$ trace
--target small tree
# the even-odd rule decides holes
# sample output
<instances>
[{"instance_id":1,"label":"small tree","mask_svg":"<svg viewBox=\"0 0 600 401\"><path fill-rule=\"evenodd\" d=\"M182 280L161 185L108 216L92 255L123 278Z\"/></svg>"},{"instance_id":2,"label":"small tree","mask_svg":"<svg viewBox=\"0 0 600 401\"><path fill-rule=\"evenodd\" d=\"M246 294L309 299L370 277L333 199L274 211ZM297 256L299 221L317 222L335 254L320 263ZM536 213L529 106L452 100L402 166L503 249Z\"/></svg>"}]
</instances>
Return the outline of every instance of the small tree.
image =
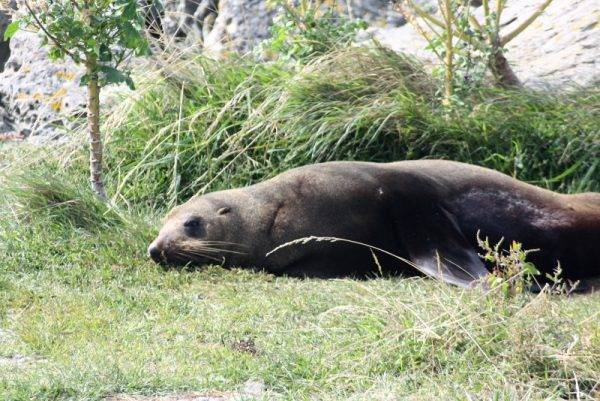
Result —
<instances>
[{"instance_id":1,"label":"small tree","mask_svg":"<svg viewBox=\"0 0 600 401\"><path fill-rule=\"evenodd\" d=\"M335 0L330 2L303 0L296 2L289 0L267 0L268 5L275 8L281 8L282 12L277 15L270 29L271 37L263 42L261 47L269 56L277 55L282 59L305 63L313 58L329 52L336 48L350 45L355 38L358 30L367 28L367 24L363 21L338 13Z\"/></svg>"},{"instance_id":2,"label":"small tree","mask_svg":"<svg viewBox=\"0 0 600 401\"><path fill-rule=\"evenodd\" d=\"M531 24L550 4L553 0L542 0L537 10L509 33L503 36L500 35L501 23L501 16L506 6L507 0L496 0L493 4L488 0L477 1L469 0L437 0L441 18L434 16L426 11L412 0L398 0L397 4L400 10L420 34L429 42L429 46L441 61L444 69L444 102L449 103L456 85L456 70L464 65L465 52L470 61L473 50L482 55L485 68L491 72L497 85L503 87L522 87L521 83L508 62L504 54L506 45ZM480 3L483 7L483 21L478 20L472 12L471 7ZM472 65L466 67L472 69Z\"/></svg>"},{"instance_id":3,"label":"small tree","mask_svg":"<svg viewBox=\"0 0 600 401\"><path fill-rule=\"evenodd\" d=\"M100 130L100 91L102 87L111 84L125 83L133 90L134 86L128 70L121 67L123 62L131 55L144 55L149 53L148 42L143 34L144 14L140 9L136 0L37 0L23 0L22 4L28 12L23 17L12 22L5 31L5 40L10 39L20 27L31 27L42 33L45 45L49 46L49 55L51 59L61 59L67 56L77 64L84 64L85 72L80 83L87 86L87 113L90 149L90 180L93 191L103 200L108 199L102 177L103 163L103 148Z\"/></svg>"}]
</instances>

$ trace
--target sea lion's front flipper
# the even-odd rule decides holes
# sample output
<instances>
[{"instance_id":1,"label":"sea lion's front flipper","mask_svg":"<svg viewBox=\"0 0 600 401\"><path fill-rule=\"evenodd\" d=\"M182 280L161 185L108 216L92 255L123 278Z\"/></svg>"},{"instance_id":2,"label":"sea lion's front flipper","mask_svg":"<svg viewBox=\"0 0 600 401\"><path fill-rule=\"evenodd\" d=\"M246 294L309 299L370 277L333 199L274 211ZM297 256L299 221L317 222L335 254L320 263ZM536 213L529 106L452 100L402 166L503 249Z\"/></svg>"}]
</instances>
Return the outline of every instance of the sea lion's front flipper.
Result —
<instances>
[{"instance_id":1,"label":"sea lion's front flipper","mask_svg":"<svg viewBox=\"0 0 600 401\"><path fill-rule=\"evenodd\" d=\"M449 283L461 286L467 286L474 281L486 276L488 272L474 248L465 237L452 214L442 207L436 207L436 209L403 217L403 222L400 226L400 234L412 262L424 273Z\"/></svg>"}]
</instances>

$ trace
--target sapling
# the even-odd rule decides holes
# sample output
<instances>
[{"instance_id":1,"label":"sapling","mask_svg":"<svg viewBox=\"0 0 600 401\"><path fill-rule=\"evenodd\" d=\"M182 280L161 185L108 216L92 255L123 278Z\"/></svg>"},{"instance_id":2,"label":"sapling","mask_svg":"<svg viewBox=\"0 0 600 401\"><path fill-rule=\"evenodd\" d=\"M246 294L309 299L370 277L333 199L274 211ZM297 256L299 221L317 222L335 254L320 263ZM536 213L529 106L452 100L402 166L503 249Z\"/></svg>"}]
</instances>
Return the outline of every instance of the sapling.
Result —
<instances>
[{"instance_id":1,"label":"sapling","mask_svg":"<svg viewBox=\"0 0 600 401\"><path fill-rule=\"evenodd\" d=\"M539 17L553 0L541 0L536 10L507 34L501 35L500 31L502 27L501 18L508 0L497 0L493 3L488 0L474 2L470 0L438 0L438 7L440 11L441 17L429 13L413 0L397 0L396 4L407 19L424 38L429 42L429 46L441 61L444 69L444 102L449 103L454 93L453 90L456 85L457 68L465 63L456 62L457 58L465 57L464 47L469 48L468 57L471 62L471 50L473 49L483 55L485 68L491 72L497 86L512 88L520 88L522 84L512 69L505 56L505 46L521 33ZM483 19L479 20L473 13L471 9L473 5L483 5Z\"/></svg>"},{"instance_id":2,"label":"sapling","mask_svg":"<svg viewBox=\"0 0 600 401\"><path fill-rule=\"evenodd\" d=\"M87 86L87 115L90 150L90 180L93 191L103 200L107 199L106 191L103 180L103 147L100 129L100 92L102 87L112 84L126 83L133 90L134 85L129 69L122 64L132 55L146 55L149 51L149 44L143 32L145 14L136 0L21 0L20 4L26 12L19 19L15 19L6 29L4 37L7 41L22 27L32 28L42 35L44 45L48 46L50 59L62 59L66 57L85 67L85 73L81 79L81 85Z\"/></svg>"}]
</instances>

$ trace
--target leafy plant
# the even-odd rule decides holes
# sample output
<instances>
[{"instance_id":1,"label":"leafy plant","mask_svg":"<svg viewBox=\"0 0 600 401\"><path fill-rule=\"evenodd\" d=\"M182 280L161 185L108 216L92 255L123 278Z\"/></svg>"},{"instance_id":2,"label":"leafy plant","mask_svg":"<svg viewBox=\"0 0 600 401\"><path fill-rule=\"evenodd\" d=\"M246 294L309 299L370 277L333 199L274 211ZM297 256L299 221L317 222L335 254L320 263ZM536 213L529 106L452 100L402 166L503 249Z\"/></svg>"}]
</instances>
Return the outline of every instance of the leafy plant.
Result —
<instances>
[{"instance_id":1,"label":"leafy plant","mask_svg":"<svg viewBox=\"0 0 600 401\"><path fill-rule=\"evenodd\" d=\"M524 250L521 243L513 241L510 245L507 251L502 249L503 238L493 247L489 244L489 238L481 239L478 231L477 236L478 245L486 252L482 256L486 261L492 264L491 274L487 278L489 286L493 288L499 288L506 298L510 298L523 293L526 290L530 288L535 281L535 277L540 274L539 270L531 263L526 261L527 255L537 250Z\"/></svg>"},{"instance_id":2,"label":"leafy plant","mask_svg":"<svg viewBox=\"0 0 600 401\"><path fill-rule=\"evenodd\" d=\"M279 7L284 11L276 17L274 23L270 29L271 37L263 43L262 50L277 55L282 59L303 62L339 47L347 46L355 37L357 31L366 28L366 23L358 19L352 19L337 12L335 6L335 2L327 3L319 1L302 0L297 4L288 0L272 0L271 5L275 7Z\"/></svg>"},{"instance_id":3,"label":"leafy plant","mask_svg":"<svg viewBox=\"0 0 600 401\"><path fill-rule=\"evenodd\" d=\"M507 87L522 87L521 83L504 55L506 45L516 37L541 15L553 0L544 0L534 12L512 31L504 36L500 34L502 14L506 6L507 0L497 0L492 6L489 0L482 0L484 18L480 22L472 12L473 0L437 0L441 18L429 13L412 0L400 0L397 5L406 18L429 43L429 47L441 61L444 74L444 101L447 105L452 101L456 88L473 82L473 76L476 82L480 80L486 70L491 72L496 86Z\"/></svg>"},{"instance_id":4,"label":"leafy plant","mask_svg":"<svg viewBox=\"0 0 600 401\"><path fill-rule=\"evenodd\" d=\"M85 73L81 79L81 84L87 86L88 95L87 112L90 149L90 182L95 193L102 199L107 198L102 176L103 164L103 148L100 130L100 93L101 87L112 84L126 83L132 90L135 88L127 67L123 67L123 63L131 54L144 55L149 53L148 43L142 32L144 24L144 16L139 7L137 0L41 0L34 3L24 0L23 3L28 13L10 24L5 33L5 40L13 36L21 26L32 27L40 32L44 39L43 44L48 46L50 59L59 59L68 57L76 63L85 65Z\"/></svg>"}]
</instances>

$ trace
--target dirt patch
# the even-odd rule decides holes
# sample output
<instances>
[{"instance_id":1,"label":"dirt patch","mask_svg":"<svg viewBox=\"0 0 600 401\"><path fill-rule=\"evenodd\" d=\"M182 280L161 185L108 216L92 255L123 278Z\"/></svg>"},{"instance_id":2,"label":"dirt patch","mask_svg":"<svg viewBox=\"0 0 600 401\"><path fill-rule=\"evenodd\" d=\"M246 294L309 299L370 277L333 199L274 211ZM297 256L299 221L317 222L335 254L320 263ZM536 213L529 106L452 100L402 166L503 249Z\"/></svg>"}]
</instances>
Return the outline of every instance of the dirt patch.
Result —
<instances>
[{"instance_id":1,"label":"dirt patch","mask_svg":"<svg viewBox=\"0 0 600 401\"><path fill-rule=\"evenodd\" d=\"M248 353L252 355L258 355L259 353L258 349L256 346L254 339L249 337L238 341L233 342L231 346L234 350L239 352Z\"/></svg>"},{"instance_id":2,"label":"dirt patch","mask_svg":"<svg viewBox=\"0 0 600 401\"><path fill-rule=\"evenodd\" d=\"M0 367L14 367L25 368L38 361L39 359L33 357L16 354L11 356L5 357L0 357Z\"/></svg>"},{"instance_id":3,"label":"dirt patch","mask_svg":"<svg viewBox=\"0 0 600 401\"><path fill-rule=\"evenodd\" d=\"M274 395L272 396L266 392L264 382L260 381L248 380L240 391L236 392L222 392L218 391L200 392L194 392L178 394L160 395L144 396L140 395L120 394L114 395L104 399L104 401L251 401L260 399L273 400L279 398Z\"/></svg>"}]
</instances>

